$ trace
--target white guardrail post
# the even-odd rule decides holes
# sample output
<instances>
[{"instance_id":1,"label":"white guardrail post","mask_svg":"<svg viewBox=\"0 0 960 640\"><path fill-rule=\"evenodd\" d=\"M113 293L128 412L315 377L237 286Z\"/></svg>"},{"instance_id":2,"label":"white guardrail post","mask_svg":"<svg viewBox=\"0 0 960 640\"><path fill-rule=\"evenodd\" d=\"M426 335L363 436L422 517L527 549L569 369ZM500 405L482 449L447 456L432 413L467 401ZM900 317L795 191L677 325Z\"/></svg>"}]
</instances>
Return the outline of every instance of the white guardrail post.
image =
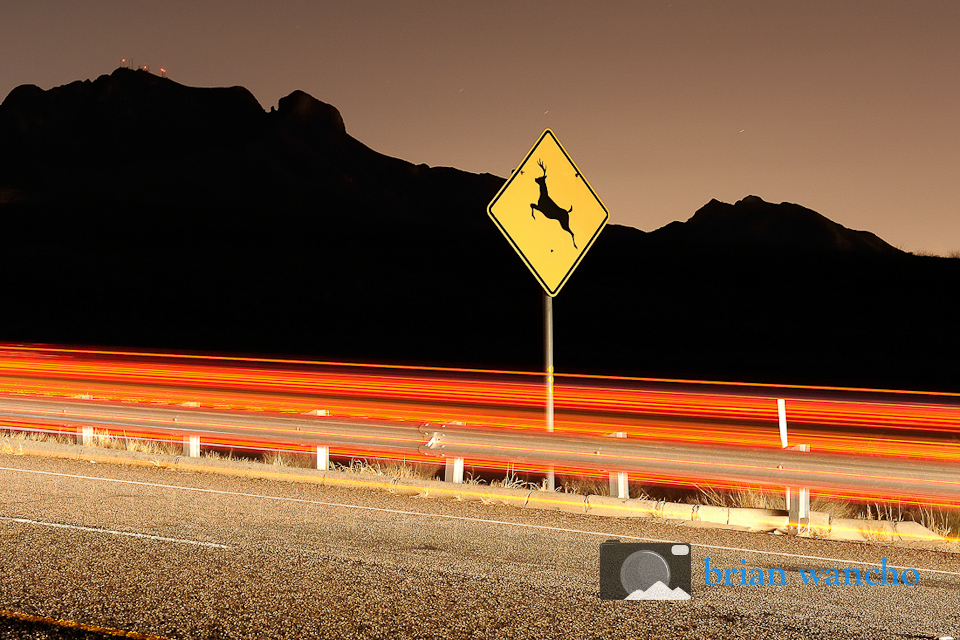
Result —
<instances>
[{"instance_id":1,"label":"white guardrail post","mask_svg":"<svg viewBox=\"0 0 960 640\"><path fill-rule=\"evenodd\" d=\"M810 493L808 488L787 488L786 500L789 517L789 530L796 535L808 535L810 523ZM805 444L791 447L791 449L807 452L811 451L809 445Z\"/></svg>"},{"instance_id":2,"label":"white guardrail post","mask_svg":"<svg viewBox=\"0 0 960 640\"><path fill-rule=\"evenodd\" d=\"M200 458L200 435L185 435L183 438L183 455L193 458Z\"/></svg>"},{"instance_id":3,"label":"white guardrail post","mask_svg":"<svg viewBox=\"0 0 960 640\"><path fill-rule=\"evenodd\" d=\"M316 468L319 470L326 471L330 469L329 454L329 446L316 446Z\"/></svg>"},{"instance_id":4,"label":"white guardrail post","mask_svg":"<svg viewBox=\"0 0 960 640\"><path fill-rule=\"evenodd\" d=\"M446 458L445 468L444 481L457 484L462 484L464 476L464 458Z\"/></svg>"},{"instance_id":5,"label":"white guardrail post","mask_svg":"<svg viewBox=\"0 0 960 640\"><path fill-rule=\"evenodd\" d=\"M612 497L617 497L621 499L629 498L628 472L622 471L609 473L609 495ZM622 438L626 438L626 432L617 432L610 434L610 437Z\"/></svg>"},{"instance_id":6,"label":"white guardrail post","mask_svg":"<svg viewBox=\"0 0 960 640\"><path fill-rule=\"evenodd\" d=\"M86 425L88 426L82 426L80 430L81 434L81 444L84 446L93 446L94 442L94 431L93 426Z\"/></svg>"},{"instance_id":7,"label":"white guardrail post","mask_svg":"<svg viewBox=\"0 0 960 640\"><path fill-rule=\"evenodd\" d=\"M808 488L785 487L785 504L788 515L788 530L791 534L801 536L809 535L810 521L810 493ZM810 452L810 446L806 444L789 447L787 432L787 426L784 399L778 399L778 408L780 435L782 448L806 452Z\"/></svg>"}]
</instances>

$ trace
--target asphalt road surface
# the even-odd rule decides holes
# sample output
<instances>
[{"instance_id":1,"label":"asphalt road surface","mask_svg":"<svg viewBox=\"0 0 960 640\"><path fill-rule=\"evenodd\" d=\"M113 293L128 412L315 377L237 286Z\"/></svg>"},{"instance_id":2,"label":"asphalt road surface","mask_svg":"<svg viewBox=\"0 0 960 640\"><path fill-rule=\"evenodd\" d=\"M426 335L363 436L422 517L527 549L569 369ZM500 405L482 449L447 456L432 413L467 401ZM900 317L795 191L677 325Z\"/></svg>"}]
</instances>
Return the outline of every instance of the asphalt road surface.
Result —
<instances>
[{"instance_id":1,"label":"asphalt road surface","mask_svg":"<svg viewBox=\"0 0 960 640\"><path fill-rule=\"evenodd\" d=\"M0 618L0 638L107 638L113 629L171 638L795 638L960 638L960 554L875 544L857 544L690 527L635 519L613 519L349 489L2 454L0 467L0 610L103 627L103 633ZM692 543L692 599L684 602L599 600L599 544L615 536L623 541L662 540ZM918 585L804 586L799 568L876 568L884 557L889 566L917 569ZM704 559L714 568L784 568L789 582L783 586L704 585Z\"/></svg>"}]
</instances>

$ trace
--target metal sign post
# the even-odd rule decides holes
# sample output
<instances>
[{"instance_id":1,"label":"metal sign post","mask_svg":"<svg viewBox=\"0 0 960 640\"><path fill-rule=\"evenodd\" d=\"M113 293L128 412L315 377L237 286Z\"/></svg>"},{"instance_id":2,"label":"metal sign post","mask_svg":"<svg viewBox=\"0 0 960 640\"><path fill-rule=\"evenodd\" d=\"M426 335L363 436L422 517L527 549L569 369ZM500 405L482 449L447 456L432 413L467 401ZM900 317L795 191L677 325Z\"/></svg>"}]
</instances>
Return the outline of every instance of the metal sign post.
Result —
<instances>
[{"instance_id":1,"label":"metal sign post","mask_svg":"<svg viewBox=\"0 0 960 640\"><path fill-rule=\"evenodd\" d=\"M548 432L554 432L554 370L553 347L553 326L552 297L544 291L544 346L546 381L546 428ZM554 468L550 467L547 472L546 481L546 490L555 492L555 475Z\"/></svg>"},{"instance_id":2,"label":"metal sign post","mask_svg":"<svg viewBox=\"0 0 960 640\"><path fill-rule=\"evenodd\" d=\"M488 214L544 289L544 340L546 384L546 426L548 432L554 432L554 376L552 299L567 281L607 222L608 212L551 130L547 128L488 206ZM549 490L555 490L554 467L549 467L546 485Z\"/></svg>"}]
</instances>

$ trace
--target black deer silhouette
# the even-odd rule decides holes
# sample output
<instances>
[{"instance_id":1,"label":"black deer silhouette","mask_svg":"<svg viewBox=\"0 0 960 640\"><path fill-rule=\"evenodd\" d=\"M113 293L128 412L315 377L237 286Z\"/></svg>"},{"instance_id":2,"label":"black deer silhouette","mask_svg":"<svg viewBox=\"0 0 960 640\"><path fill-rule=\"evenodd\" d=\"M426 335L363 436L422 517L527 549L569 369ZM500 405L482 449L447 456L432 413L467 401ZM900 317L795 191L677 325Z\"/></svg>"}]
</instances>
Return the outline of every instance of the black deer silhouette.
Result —
<instances>
[{"instance_id":1,"label":"black deer silhouette","mask_svg":"<svg viewBox=\"0 0 960 640\"><path fill-rule=\"evenodd\" d=\"M543 176L534 179L539 186L540 194L538 202L531 204L531 216L535 219L534 210L540 211L545 217L552 219L557 220L561 227L570 234L573 241L574 248L577 248L575 241L574 235L569 226L569 215L573 209L573 205L567 211L557 205L549 196L546 184L547 172L542 160L538 160L538 164L543 171Z\"/></svg>"}]
</instances>

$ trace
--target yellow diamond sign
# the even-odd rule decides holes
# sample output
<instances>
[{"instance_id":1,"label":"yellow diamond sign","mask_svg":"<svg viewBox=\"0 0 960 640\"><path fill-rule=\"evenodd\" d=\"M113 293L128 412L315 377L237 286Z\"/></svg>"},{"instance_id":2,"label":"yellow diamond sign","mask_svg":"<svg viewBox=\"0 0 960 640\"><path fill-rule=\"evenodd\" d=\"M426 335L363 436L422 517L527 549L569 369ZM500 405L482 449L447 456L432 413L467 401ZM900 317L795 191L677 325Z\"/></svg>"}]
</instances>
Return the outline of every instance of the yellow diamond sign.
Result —
<instances>
[{"instance_id":1,"label":"yellow diamond sign","mask_svg":"<svg viewBox=\"0 0 960 640\"><path fill-rule=\"evenodd\" d=\"M489 215L541 284L548 295L555 296L568 279L604 226L609 216L608 212L551 130L547 129L488 206Z\"/></svg>"}]
</instances>

